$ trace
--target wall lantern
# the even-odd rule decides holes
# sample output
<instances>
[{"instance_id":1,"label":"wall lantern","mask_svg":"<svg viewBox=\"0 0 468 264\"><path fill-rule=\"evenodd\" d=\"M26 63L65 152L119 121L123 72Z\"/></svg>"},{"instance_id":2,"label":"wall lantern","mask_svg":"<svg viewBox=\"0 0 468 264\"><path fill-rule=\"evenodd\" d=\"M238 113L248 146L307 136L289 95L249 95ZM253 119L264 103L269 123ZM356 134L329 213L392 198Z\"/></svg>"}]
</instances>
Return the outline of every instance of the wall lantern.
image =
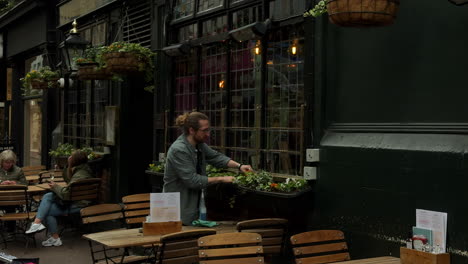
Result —
<instances>
[{"instance_id":1,"label":"wall lantern","mask_svg":"<svg viewBox=\"0 0 468 264\"><path fill-rule=\"evenodd\" d=\"M235 40L240 42L254 39L258 39L264 35L266 34L266 32L270 25L270 20L268 19L264 22L256 22L236 29L232 30L229 32L229 36Z\"/></svg>"},{"instance_id":2,"label":"wall lantern","mask_svg":"<svg viewBox=\"0 0 468 264\"><path fill-rule=\"evenodd\" d=\"M165 54L172 57L175 56L179 56L188 55L190 52L191 48L189 44L185 43L180 43L182 44L177 44L165 47L162 50Z\"/></svg>"},{"instance_id":3,"label":"wall lantern","mask_svg":"<svg viewBox=\"0 0 468 264\"><path fill-rule=\"evenodd\" d=\"M70 34L65 41L61 42L59 46L62 56L62 64L65 68L67 72L71 73L72 76L77 72L76 58L83 56L85 50L89 44L89 41L84 40L80 37L77 28L76 30L77 24L76 19L72 24L73 28L70 30Z\"/></svg>"},{"instance_id":4,"label":"wall lantern","mask_svg":"<svg viewBox=\"0 0 468 264\"><path fill-rule=\"evenodd\" d=\"M468 4L468 0L450 0L448 1L456 5L463 5Z\"/></svg>"}]
</instances>

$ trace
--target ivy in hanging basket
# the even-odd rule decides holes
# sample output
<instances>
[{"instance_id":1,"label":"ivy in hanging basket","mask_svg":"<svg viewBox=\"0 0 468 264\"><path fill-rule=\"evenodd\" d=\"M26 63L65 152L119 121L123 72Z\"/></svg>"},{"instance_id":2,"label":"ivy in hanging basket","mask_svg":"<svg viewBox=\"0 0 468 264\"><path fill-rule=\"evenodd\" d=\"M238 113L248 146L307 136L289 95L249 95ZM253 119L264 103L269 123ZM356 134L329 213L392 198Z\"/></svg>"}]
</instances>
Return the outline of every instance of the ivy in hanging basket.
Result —
<instances>
[{"instance_id":1,"label":"ivy in hanging basket","mask_svg":"<svg viewBox=\"0 0 468 264\"><path fill-rule=\"evenodd\" d=\"M44 89L57 87L57 82L59 78L59 73L56 71L52 71L47 65L39 70L33 70L26 74L26 76L20 79L25 90L32 88L35 89Z\"/></svg>"},{"instance_id":2,"label":"ivy in hanging basket","mask_svg":"<svg viewBox=\"0 0 468 264\"><path fill-rule=\"evenodd\" d=\"M75 61L78 66L78 70L77 75L79 80L107 80L112 78L113 76L109 70L98 63L98 57L102 56L101 54L104 47L100 46L92 47L94 46L89 46L84 52L83 57L78 57Z\"/></svg>"},{"instance_id":3,"label":"ivy in hanging basket","mask_svg":"<svg viewBox=\"0 0 468 264\"><path fill-rule=\"evenodd\" d=\"M400 0L322 0L317 3L315 7L304 13L305 18L309 16L316 17L328 12L330 22L340 26L349 27L385 26L393 24L399 5Z\"/></svg>"},{"instance_id":4,"label":"ivy in hanging basket","mask_svg":"<svg viewBox=\"0 0 468 264\"><path fill-rule=\"evenodd\" d=\"M153 82L154 66L153 60L155 55L151 50L137 43L115 42L110 45L103 47L101 53L97 58L98 62L104 67L109 69L112 72L118 75L124 75L136 73L144 73L145 81L150 84ZM145 87L145 90L151 90L155 88L152 85Z\"/></svg>"}]
</instances>

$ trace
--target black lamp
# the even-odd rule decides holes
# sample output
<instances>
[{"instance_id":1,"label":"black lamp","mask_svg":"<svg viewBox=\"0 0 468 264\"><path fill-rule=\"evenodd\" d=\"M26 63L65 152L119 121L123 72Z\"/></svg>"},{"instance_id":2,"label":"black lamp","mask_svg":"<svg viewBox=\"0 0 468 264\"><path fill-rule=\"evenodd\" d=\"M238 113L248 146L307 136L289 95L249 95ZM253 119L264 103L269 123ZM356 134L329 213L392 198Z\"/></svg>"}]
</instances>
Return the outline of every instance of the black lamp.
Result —
<instances>
[{"instance_id":1,"label":"black lamp","mask_svg":"<svg viewBox=\"0 0 468 264\"><path fill-rule=\"evenodd\" d=\"M258 39L264 35L265 35L267 30L270 25L270 20L268 19L264 22L257 22L235 29L230 31L229 34L233 39L240 42L249 40Z\"/></svg>"},{"instance_id":2,"label":"black lamp","mask_svg":"<svg viewBox=\"0 0 468 264\"><path fill-rule=\"evenodd\" d=\"M163 48L162 50L166 55L171 56L180 56L189 54L191 48L189 44L185 43L181 43L179 44L171 45Z\"/></svg>"},{"instance_id":3,"label":"black lamp","mask_svg":"<svg viewBox=\"0 0 468 264\"><path fill-rule=\"evenodd\" d=\"M83 56L85 50L89 44L89 42L82 39L79 35L77 28L77 23L75 19L72 24L73 28L70 30L70 34L65 41L61 42L59 46L62 54L62 65L67 69L65 70L73 75L77 72L76 58Z\"/></svg>"},{"instance_id":4,"label":"black lamp","mask_svg":"<svg viewBox=\"0 0 468 264\"><path fill-rule=\"evenodd\" d=\"M463 5L468 4L468 0L450 0L448 1L456 5Z\"/></svg>"}]
</instances>

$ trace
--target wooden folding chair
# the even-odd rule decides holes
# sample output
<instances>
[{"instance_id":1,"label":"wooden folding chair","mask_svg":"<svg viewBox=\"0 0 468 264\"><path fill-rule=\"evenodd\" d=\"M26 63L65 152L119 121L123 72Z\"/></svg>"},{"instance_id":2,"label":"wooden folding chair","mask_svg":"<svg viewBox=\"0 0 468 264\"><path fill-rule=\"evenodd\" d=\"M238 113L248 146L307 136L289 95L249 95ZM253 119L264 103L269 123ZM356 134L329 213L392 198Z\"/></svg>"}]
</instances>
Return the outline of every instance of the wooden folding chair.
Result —
<instances>
[{"instance_id":1,"label":"wooden folding chair","mask_svg":"<svg viewBox=\"0 0 468 264\"><path fill-rule=\"evenodd\" d=\"M150 193L143 193L141 194L136 194L124 196L122 199L124 205L123 209L126 222L128 227L134 227L138 226L138 227L142 226L142 223L146 221L146 216L150 215Z\"/></svg>"},{"instance_id":2,"label":"wooden folding chair","mask_svg":"<svg viewBox=\"0 0 468 264\"><path fill-rule=\"evenodd\" d=\"M34 166L26 166L22 167L22 169L25 174L26 175L38 174L40 172L46 170L46 166L44 165L36 165ZM32 174L31 173L32 171Z\"/></svg>"},{"instance_id":3,"label":"wooden folding chair","mask_svg":"<svg viewBox=\"0 0 468 264\"><path fill-rule=\"evenodd\" d=\"M16 230L15 234L23 235L28 225L35 217L36 213L30 212L30 208L29 199L27 191L27 186L23 185L0 185L0 208L10 207L15 208L16 212L5 212L0 218L0 223L1 221L3 226L5 222L14 221L16 222ZM34 236L26 236L26 247L28 247L29 241L28 237L32 239L36 246ZM1 233L3 242L6 245L5 231Z\"/></svg>"},{"instance_id":4,"label":"wooden folding chair","mask_svg":"<svg viewBox=\"0 0 468 264\"><path fill-rule=\"evenodd\" d=\"M197 242L200 237L216 234L216 231L212 229L197 229L199 230L184 231L171 234L165 235L161 237L161 244L159 248L158 257L158 264L186 264L199 263L198 248Z\"/></svg>"},{"instance_id":5,"label":"wooden folding chair","mask_svg":"<svg viewBox=\"0 0 468 264\"><path fill-rule=\"evenodd\" d=\"M47 171L42 171L38 174L39 176L39 183L44 183L49 181L60 182L64 182L63 173L61 170L49 170Z\"/></svg>"},{"instance_id":6,"label":"wooden folding chair","mask_svg":"<svg viewBox=\"0 0 468 264\"><path fill-rule=\"evenodd\" d=\"M81 209L80 213L83 225L92 226L95 230L97 225L102 224L102 228L97 231L105 231L113 229L112 227L116 227L119 228L125 226L123 212L121 206L118 204L99 204ZM132 263L147 260L147 256L130 255L127 248L118 250L114 249L109 249L102 245L94 243L90 240L88 240L93 263L99 264L110 263Z\"/></svg>"},{"instance_id":7,"label":"wooden folding chair","mask_svg":"<svg viewBox=\"0 0 468 264\"><path fill-rule=\"evenodd\" d=\"M70 207L73 202L84 200L91 201L90 205L96 204L98 202L99 198L101 179L99 178L88 178L73 182L68 185L69 189L69 197L64 197L67 199L62 200L63 204L69 208L68 212L66 217L70 217ZM59 233L62 234L66 227L64 227ZM66 221L65 224L66 225L70 223L70 221Z\"/></svg>"},{"instance_id":8,"label":"wooden folding chair","mask_svg":"<svg viewBox=\"0 0 468 264\"><path fill-rule=\"evenodd\" d=\"M271 262L272 257L284 256L284 252L287 229L288 220L283 218L265 218L261 219L255 219L238 222L236 227L239 232L244 232L257 233L262 236L262 243L264 251L265 257L265 262L267 263Z\"/></svg>"},{"instance_id":9,"label":"wooden folding chair","mask_svg":"<svg viewBox=\"0 0 468 264\"><path fill-rule=\"evenodd\" d=\"M316 231L312 231L301 233L294 235L290 237L296 264L315 264L330 263L349 260L350 256L348 250L347 244L344 239L344 232L337 230L320 230Z\"/></svg>"},{"instance_id":10,"label":"wooden folding chair","mask_svg":"<svg viewBox=\"0 0 468 264\"><path fill-rule=\"evenodd\" d=\"M262 239L261 235L256 233L241 233L226 233L213 235L202 237L198 239L200 264L224 264L231 263L254 264L263 263L264 261L263 255Z\"/></svg>"}]
</instances>

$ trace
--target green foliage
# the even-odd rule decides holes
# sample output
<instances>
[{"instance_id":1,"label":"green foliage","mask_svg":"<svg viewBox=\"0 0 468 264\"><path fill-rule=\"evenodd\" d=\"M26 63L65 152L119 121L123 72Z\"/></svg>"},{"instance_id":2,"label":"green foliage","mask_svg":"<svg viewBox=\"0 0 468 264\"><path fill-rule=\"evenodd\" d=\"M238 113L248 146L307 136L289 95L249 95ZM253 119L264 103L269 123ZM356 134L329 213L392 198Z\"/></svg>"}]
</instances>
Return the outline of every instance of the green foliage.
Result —
<instances>
[{"instance_id":1,"label":"green foliage","mask_svg":"<svg viewBox=\"0 0 468 264\"><path fill-rule=\"evenodd\" d=\"M311 9L304 13L304 17L317 17L325 13L327 13L326 0L320 0L315 6L315 7Z\"/></svg>"},{"instance_id":2,"label":"green foliage","mask_svg":"<svg viewBox=\"0 0 468 264\"><path fill-rule=\"evenodd\" d=\"M308 186L306 180L302 179L287 178L284 182L276 182L270 173L263 171L257 172L246 172L245 174L237 176L234 183L249 189L257 190L261 191L282 192L286 192L286 193L298 191L304 189Z\"/></svg>"},{"instance_id":3,"label":"green foliage","mask_svg":"<svg viewBox=\"0 0 468 264\"><path fill-rule=\"evenodd\" d=\"M65 144L59 143L58 147L54 150L50 150L49 153L49 155L53 157L70 156L75 149L76 148L72 145L68 143L63 143Z\"/></svg>"},{"instance_id":4,"label":"green foliage","mask_svg":"<svg viewBox=\"0 0 468 264\"><path fill-rule=\"evenodd\" d=\"M153 163L149 164L148 170L154 172L156 172L163 173L165 169L165 162L158 162L157 164Z\"/></svg>"},{"instance_id":5,"label":"green foliage","mask_svg":"<svg viewBox=\"0 0 468 264\"><path fill-rule=\"evenodd\" d=\"M237 173L227 170L223 168L217 168L211 165L207 165L206 168L206 173L208 177L213 177L232 176L236 176L237 174Z\"/></svg>"},{"instance_id":6,"label":"green foliage","mask_svg":"<svg viewBox=\"0 0 468 264\"><path fill-rule=\"evenodd\" d=\"M97 62L105 67L105 62L103 58L105 54L116 52L128 52L136 54L136 55L141 63L138 65L139 71L144 72L145 78L146 83L152 83L154 78L154 57L156 54L149 49L140 45L141 44L135 43L119 42L115 42L110 45L102 47L101 52L97 57ZM154 89L154 85L150 85L145 87L144 90L152 92Z\"/></svg>"},{"instance_id":7,"label":"green foliage","mask_svg":"<svg viewBox=\"0 0 468 264\"><path fill-rule=\"evenodd\" d=\"M39 71L35 70L33 70L26 74L25 77L19 79L22 82L23 90L24 91L31 89L31 83L34 81L48 82L48 87L51 88L55 85L56 80L59 78L59 73L56 71L52 71L50 67L47 66L43 66Z\"/></svg>"},{"instance_id":8,"label":"green foliage","mask_svg":"<svg viewBox=\"0 0 468 264\"><path fill-rule=\"evenodd\" d=\"M102 51L103 51L105 47L103 46L88 46L84 52L83 57L76 58L75 60L77 64L90 63L97 63L102 62Z\"/></svg>"},{"instance_id":9,"label":"green foliage","mask_svg":"<svg viewBox=\"0 0 468 264\"><path fill-rule=\"evenodd\" d=\"M16 2L17 1L11 0L0 0L0 15L1 15L9 11L10 10L15 6Z\"/></svg>"}]
</instances>

